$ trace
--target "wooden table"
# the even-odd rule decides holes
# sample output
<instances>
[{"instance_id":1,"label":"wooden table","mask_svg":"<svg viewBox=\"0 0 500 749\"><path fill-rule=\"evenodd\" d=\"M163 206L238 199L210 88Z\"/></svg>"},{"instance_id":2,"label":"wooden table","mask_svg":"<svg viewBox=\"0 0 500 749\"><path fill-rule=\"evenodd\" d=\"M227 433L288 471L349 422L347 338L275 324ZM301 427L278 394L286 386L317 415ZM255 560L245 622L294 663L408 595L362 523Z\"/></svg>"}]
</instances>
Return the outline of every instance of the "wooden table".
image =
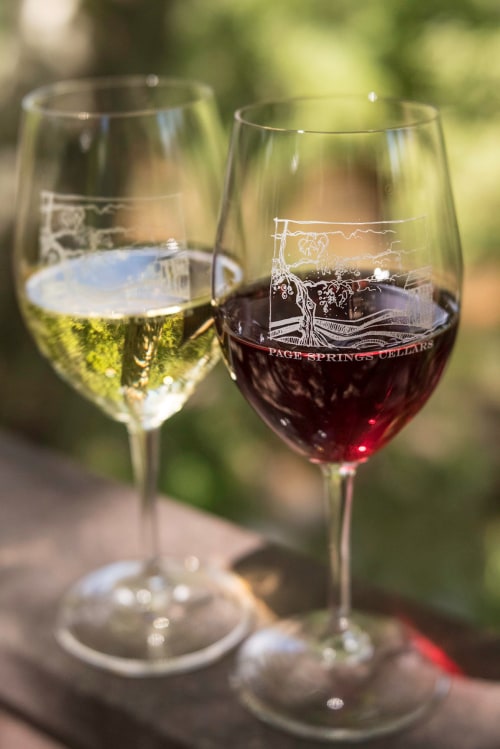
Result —
<instances>
[{"instance_id":1,"label":"wooden table","mask_svg":"<svg viewBox=\"0 0 500 749\"><path fill-rule=\"evenodd\" d=\"M212 666L185 675L127 679L85 665L61 650L52 635L55 607L64 589L82 574L107 562L138 555L136 494L130 488L90 475L65 459L0 432L0 702L15 718L0 715L0 749L34 749L66 746L83 749L301 749L326 746L320 742L298 739L263 725L241 707L230 688L228 679L234 656L230 654ZM356 587L353 595L357 606L404 615L445 650L465 674L455 679L449 696L427 720L393 737L355 744L376 749L500 749L500 635L478 632L463 624L376 590ZM325 572L320 565L280 548L268 546L260 536L167 499L160 504L163 549L179 557L194 552L203 560L223 566L232 566L247 579L262 602L262 613L291 614L323 603ZM4 736L21 735L24 726L27 732L18 746ZM38 735L38 730L53 738L55 743Z\"/></svg>"}]
</instances>

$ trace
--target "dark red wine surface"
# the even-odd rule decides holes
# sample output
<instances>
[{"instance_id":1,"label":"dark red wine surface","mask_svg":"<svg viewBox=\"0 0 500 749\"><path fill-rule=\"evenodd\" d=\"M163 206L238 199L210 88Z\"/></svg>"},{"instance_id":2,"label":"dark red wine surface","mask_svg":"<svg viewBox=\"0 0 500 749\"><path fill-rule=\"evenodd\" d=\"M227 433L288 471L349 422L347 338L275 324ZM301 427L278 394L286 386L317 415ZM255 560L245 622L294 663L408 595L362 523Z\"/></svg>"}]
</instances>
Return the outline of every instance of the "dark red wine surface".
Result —
<instances>
[{"instance_id":1,"label":"dark red wine surface","mask_svg":"<svg viewBox=\"0 0 500 749\"><path fill-rule=\"evenodd\" d=\"M273 340L269 336L269 281L227 299L217 312L217 326L227 365L243 395L269 427L293 449L315 463L363 462L396 435L423 406L437 385L449 356L456 336L458 317L454 300L444 293L437 294L433 303L434 328L431 334L414 330L410 341L396 346L379 346L387 332L387 324L361 345L358 340L354 349L346 339L341 346L310 347ZM402 289L380 285L377 295L370 294L371 313L375 297L380 308L394 307L393 298L396 294L399 307L407 292Z\"/></svg>"}]
</instances>

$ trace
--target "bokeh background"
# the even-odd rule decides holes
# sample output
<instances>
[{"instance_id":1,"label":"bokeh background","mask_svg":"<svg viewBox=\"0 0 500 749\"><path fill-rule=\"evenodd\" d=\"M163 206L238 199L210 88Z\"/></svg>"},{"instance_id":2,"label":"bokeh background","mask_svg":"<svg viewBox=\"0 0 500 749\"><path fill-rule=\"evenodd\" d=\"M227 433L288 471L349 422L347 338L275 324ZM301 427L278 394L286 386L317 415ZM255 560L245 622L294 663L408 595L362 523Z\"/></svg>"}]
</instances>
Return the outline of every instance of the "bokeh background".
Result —
<instances>
[{"instance_id":1,"label":"bokeh background","mask_svg":"<svg viewBox=\"0 0 500 749\"><path fill-rule=\"evenodd\" d=\"M354 515L354 573L361 579L413 597L484 626L500 628L500 83L500 6L497 0L437 0L365 2L342 0L46 0L2 0L0 16L0 426L71 456L92 470L123 481L131 481L126 432L63 384L38 354L19 317L10 275L15 181L15 151L21 96L37 85L68 77L122 73L154 73L203 79L215 89L225 130L228 134L234 109L250 100L315 92L367 92L423 99L441 107L466 264L464 317L456 349L442 384L427 406L394 442L359 470ZM320 472L289 452L252 413L219 364L184 411L164 426L160 489L164 493L262 531L272 539L321 556L324 545Z\"/></svg>"}]
</instances>

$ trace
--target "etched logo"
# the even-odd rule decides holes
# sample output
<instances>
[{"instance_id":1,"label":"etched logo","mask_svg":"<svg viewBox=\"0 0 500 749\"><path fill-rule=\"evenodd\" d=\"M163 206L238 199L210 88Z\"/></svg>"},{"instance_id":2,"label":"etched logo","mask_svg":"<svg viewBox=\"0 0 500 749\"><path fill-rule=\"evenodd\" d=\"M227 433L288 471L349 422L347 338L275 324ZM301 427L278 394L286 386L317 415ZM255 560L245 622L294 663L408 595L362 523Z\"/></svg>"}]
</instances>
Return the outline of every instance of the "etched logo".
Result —
<instances>
[{"instance_id":1,"label":"etched logo","mask_svg":"<svg viewBox=\"0 0 500 749\"><path fill-rule=\"evenodd\" d=\"M271 277L269 334L271 339L303 347L327 347L348 346L352 349L395 346L408 343L430 332L443 321L436 318L430 265L426 263L427 254L425 217L399 221L354 223L299 221L275 218L274 255Z\"/></svg>"},{"instance_id":2,"label":"etched logo","mask_svg":"<svg viewBox=\"0 0 500 749\"><path fill-rule=\"evenodd\" d=\"M93 250L103 250L121 247L155 246L175 243L180 247L185 247L185 233L181 198L180 194L140 199L109 198L62 194L42 190L41 194L40 258L45 263L55 262Z\"/></svg>"},{"instance_id":3,"label":"etched logo","mask_svg":"<svg viewBox=\"0 0 500 749\"><path fill-rule=\"evenodd\" d=\"M86 293L96 296L106 293L117 283L123 298L131 302L149 296L151 301L166 288L171 296L181 300L190 299L190 267L187 253L181 195L173 195L134 199L91 197L42 191L40 204L41 220L39 234L40 262L45 265L60 265L66 276L66 284L72 284L75 296L85 286ZM77 266L72 262L71 269L64 261L79 261Z\"/></svg>"}]
</instances>

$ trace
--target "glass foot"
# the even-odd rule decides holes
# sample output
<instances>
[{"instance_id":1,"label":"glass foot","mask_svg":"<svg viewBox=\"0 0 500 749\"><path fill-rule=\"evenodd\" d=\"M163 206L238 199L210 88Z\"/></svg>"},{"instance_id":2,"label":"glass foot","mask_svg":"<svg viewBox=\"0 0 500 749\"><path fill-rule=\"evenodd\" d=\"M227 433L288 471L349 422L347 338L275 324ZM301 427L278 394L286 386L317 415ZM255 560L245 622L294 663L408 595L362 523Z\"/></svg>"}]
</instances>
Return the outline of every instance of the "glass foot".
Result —
<instances>
[{"instance_id":1,"label":"glass foot","mask_svg":"<svg viewBox=\"0 0 500 749\"><path fill-rule=\"evenodd\" d=\"M112 564L93 572L76 583L63 598L56 626L56 637L64 648L82 660L105 669L131 676L158 675L191 670L211 663L237 644L247 633L253 618L253 600L242 581L233 574L200 566L196 558L192 557L182 562L164 559L153 562L125 561Z\"/></svg>"},{"instance_id":2,"label":"glass foot","mask_svg":"<svg viewBox=\"0 0 500 749\"><path fill-rule=\"evenodd\" d=\"M330 618L326 612L315 612L304 616L288 620L257 632L246 641L239 652L233 683L243 703L262 720L297 735L314 739L354 741L389 733L404 727L425 714L430 707L448 692L450 677L425 655L421 646L422 640L414 637L411 630L395 620L382 617L354 615L347 630L337 636L328 636Z\"/></svg>"}]
</instances>

